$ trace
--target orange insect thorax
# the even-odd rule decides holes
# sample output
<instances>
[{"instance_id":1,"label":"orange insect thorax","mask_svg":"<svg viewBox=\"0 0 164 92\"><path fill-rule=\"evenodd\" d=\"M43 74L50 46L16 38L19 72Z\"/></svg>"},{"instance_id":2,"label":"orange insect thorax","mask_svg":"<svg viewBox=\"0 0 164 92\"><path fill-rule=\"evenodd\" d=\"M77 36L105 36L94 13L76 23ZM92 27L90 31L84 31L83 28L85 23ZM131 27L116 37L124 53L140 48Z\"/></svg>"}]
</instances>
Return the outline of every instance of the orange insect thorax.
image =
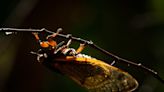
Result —
<instances>
[{"instance_id":1,"label":"orange insect thorax","mask_svg":"<svg viewBox=\"0 0 164 92\"><path fill-rule=\"evenodd\" d=\"M57 44L56 41L50 40L51 41L46 41L40 42L40 46L44 48L52 47L56 47Z\"/></svg>"}]
</instances>

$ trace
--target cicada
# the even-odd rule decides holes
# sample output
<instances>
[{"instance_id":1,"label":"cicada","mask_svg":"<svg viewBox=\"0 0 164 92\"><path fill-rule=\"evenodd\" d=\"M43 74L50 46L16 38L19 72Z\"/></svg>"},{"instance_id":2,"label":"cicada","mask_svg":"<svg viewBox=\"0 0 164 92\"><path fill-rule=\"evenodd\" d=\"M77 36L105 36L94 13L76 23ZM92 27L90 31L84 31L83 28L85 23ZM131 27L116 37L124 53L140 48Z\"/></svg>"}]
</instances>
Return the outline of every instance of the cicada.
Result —
<instances>
[{"instance_id":1,"label":"cicada","mask_svg":"<svg viewBox=\"0 0 164 92\"><path fill-rule=\"evenodd\" d=\"M88 55L82 54L81 52L84 48L85 47L85 43L81 44L80 45L78 49L76 51L74 48L70 48L69 46L71 43L72 39L71 35L68 35L67 38L70 39L66 43L63 41L58 44L57 43L53 38L54 38L59 34L59 30L55 33L47 36L46 41L41 41L39 38L39 37L38 33L34 32L33 33L36 39L39 43L42 48L37 53L33 52L32 53L38 55L37 60L49 68L60 73L65 75L69 77L77 83L88 90L90 92L129 92L133 91L138 87L138 83L129 73L122 70L102 61L92 57Z\"/></svg>"}]
</instances>

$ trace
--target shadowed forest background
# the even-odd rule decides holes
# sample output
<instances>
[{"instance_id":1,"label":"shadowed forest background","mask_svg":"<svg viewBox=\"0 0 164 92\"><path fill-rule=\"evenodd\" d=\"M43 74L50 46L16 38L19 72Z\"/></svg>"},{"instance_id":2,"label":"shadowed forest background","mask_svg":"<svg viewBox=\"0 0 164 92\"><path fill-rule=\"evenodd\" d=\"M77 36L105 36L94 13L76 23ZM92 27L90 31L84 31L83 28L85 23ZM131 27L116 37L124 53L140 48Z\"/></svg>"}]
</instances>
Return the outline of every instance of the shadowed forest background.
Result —
<instances>
[{"instance_id":1,"label":"shadowed forest background","mask_svg":"<svg viewBox=\"0 0 164 92\"><path fill-rule=\"evenodd\" d=\"M141 62L144 65L158 71L159 75L164 78L164 0L0 0L0 27L28 28L35 28L39 29L44 28L55 32L57 28L62 27L63 29L63 33L69 33L74 36L93 41L93 42L106 50L119 56L137 63ZM35 40L31 33L24 32L17 33L17 35L6 36L1 31L0 36L0 92L86 92L86 90L82 88L68 78L64 76L54 72L39 64L36 60L36 56L30 54L30 51L37 51L38 45ZM164 85L161 83L151 75L138 68L135 68L118 62L114 65L128 72L136 78L140 84L138 89L134 92L164 92ZM102 54L102 53L91 48L86 48L83 53L87 54L110 63L110 58ZM73 47L77 48L78 42Z\"/></svg>"}]
</instances>

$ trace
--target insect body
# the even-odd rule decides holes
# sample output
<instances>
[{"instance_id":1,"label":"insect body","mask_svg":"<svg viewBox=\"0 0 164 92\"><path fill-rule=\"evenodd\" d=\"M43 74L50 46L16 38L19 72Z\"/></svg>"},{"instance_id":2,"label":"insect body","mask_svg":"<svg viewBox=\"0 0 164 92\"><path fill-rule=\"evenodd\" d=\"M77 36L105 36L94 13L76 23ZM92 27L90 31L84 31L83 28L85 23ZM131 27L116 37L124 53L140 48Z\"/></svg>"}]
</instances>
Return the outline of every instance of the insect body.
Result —
<instances>
[{"instance_id":1,"label":"insect body","mask_svg":"<svg viewBox=\"0 0 164 92\"><path fill-rule=\"evenodd\" d=\"M38 56L38 61L42 62L45 65L53 70L57 71L69 77L78 83L78 84L87 89L91 92L130 92L134 90L138 87L138 83L130 74L108 64L100 60L93 58L90 56L83 54L79 53L84 49L85 45L86 44L80 44L80 47L76 50L72 48L68 48L71 43L71 36L69 36L70 38L70 40L65 44L62 42L58 44L53 40L51 39L54 38L58 33L58 32L47 37L47 41L40 41L39 37L37 33L33 33L36 39L38 40L43 51L40 50L37 54Z\"/></svg>"}]
</instances>

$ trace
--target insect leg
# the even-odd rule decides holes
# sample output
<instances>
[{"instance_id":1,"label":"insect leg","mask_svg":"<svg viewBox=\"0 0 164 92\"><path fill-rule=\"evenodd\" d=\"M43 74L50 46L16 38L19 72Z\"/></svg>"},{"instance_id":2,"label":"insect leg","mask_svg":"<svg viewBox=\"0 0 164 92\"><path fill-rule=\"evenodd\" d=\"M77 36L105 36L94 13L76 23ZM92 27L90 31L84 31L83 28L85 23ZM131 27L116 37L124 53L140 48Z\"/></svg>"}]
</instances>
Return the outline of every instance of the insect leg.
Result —
<instances>
[{"instance_id":1,"label":"insect leg","mask_svg":"<svg viewBox=\"0 0 164 92\"><path fill-rule=\"evenodd\" d=\"M37 32L32 32L33 36L34 35L36 40L40 43L41 41L39 37Z\"/></svg>"},{"instance_id":2,"label":"insect leg","mask_svg":"<svg viewBox=\"0 0 164 92\"><path fill-rule=\"evenodd\" d=\"M59 33L60 32L63 30L60 28L58 28L56 33L51 34L53 35L49 35L45 38L47 39L49 44L52 48L52 49L56 49L55 48L57 49L57 44L56 41L53 40L53 38L55 38ZM61 44L60 43L60 45L61 45ZM58 44L58 46L59 46L59 45Z\"/></svg>"},{"instance_id":3,"label":"insect leg","mask_svg":"<svg viewBox=\"0 0 164 92\"><path fill-rule=\"evenodd\" d=\"M63 41L61 42L58 44L57 43L56 49L60 48L58 47L64 46L62 45L66 42Z\"/></svg>"},{"instance_id":4,"label":"insect leg","mask_svg":"<svg viewBox=\"0 0 164 92\"><path fill-rule=\"evenodd\" d=\"M60 47L54 51L54 55L55 54L61 50L65 48L67 48L67 46L66 45L62 45L64 46Z\"/></svg>"},{"instance_id":5,"label":"insect leg","mask_svg":"<svg viewBox=\"0 0 164 92\"><path fill-rule=\"evenodd\" d=\"M70 44L71 44L72 40L72 35L70 34L69 33L66 37L69 39L66 45L68 48Z\"/></svg>"},{"instance_id":6,"label":"insect leg","mask_svg":"<svg viewBox=\"0 0 164 92\"><path fill-rule=\"evenodd\" d=\"M46 53L40 54L39 51L41 50L36 51L38 52L34 52L32 51L29 53L37 55L37 61L40 62L41 62L40 58L45 57L43 58L47 58L47 54Z\"/></svg>"},{"instance_id":7,"label":"insect leg","mask_svg":"<svg viewBox=\"0 0 164 92\"><path fill-rule=\"evenodd\" d=\"M114 59L110 65L112 65L113 66L116 62Z\"/></svg>"},{"instance_id":8,"label":"insect leg","mask_svg":"<svg viewBox=\"0 0 164 92\"><path fill-rule=\"evenodd\" d=\"M84 43L85 44L80 44L79 48L76 50L77 54L82 52L82 51L85 47L86 44Z\"/></svg>"},{"instance_id":9,"label":"insect leg","mask_svg":"<svg viewBox=\"0 0 164 92\"><path fill-rule=\"evenodd\" d=\"M64 41L60 42L57 49L55 50L54 54L56 54L59 51L65 48L68 48L72 41L72 40L71 38L73 37L70 34L67 35L67 38L70 38L67 43L66 45L63 45L64 44ZM60 48L59 46L61 46ZM63 46L62 45L63 45Z\"/></svg>"},{"instance_id":10,"label":"insect leg","mask_svg":"<svg viewBox=\"0 0 164 92\"><path fill-rule=\"evenodd\" d=\"M69 39L67 43L64 45L63 46L64 42L65 41L60 42L57 49L55 50L54 54L55 54L59 51L63 51L63 54L69 54L67 53L68 51L70 55L76 55L76 51L72 48L69 48L70 43L71 45L72 39L72 35L70 34L69 33L66 37ZM65 50L64 51L64 49L65 49Z\"/></svg>"},{"instance_id":11,"label":"insect leg","mask_svg":"<svg viewBox=\"0 0 164 92\"><path fill-rule=\"evenodd\" d=\"M62 28L58 28L56 33L51 34L53 35L49 35L48 34L47 39L51 38L55 38L62 30Z\"/></svg>"},{"instance_id":12,"label":"insect leg","mask_svg":"<svg viewBox=\"0 0 164 92\"><path fill-rule=\"evenodd\" d=\"M39 43L41 47L45 48L49 47L49 42L45 41L41 41L39 37L37 32L32 32L32 33L35 37L36 39Z\"/></svg>"}]
</instances>

